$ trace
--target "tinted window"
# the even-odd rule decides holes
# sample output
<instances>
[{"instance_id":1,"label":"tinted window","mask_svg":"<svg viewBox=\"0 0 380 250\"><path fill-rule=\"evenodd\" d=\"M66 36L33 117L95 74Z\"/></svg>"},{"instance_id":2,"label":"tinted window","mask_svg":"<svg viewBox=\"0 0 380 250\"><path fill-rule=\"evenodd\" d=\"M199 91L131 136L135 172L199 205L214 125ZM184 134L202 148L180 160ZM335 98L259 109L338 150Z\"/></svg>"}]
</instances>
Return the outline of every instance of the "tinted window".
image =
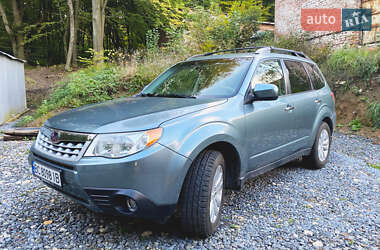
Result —
<instances>
[{"instance_id":1,"label":"tinted window","mask_svg":"<svg viewBox=\"0 0 380 250\"><path fill-rule=\"evenodd\" d=\"M316 89L320 89L324 87L325 86L325 82L320 72L316 66L316 65L305 64L306 67L308 71L312 81L315 90Z\"/></svg>"},{"instance_id":2,"label":"tinted window","mask_svg":"<svg viewBox=\"0 0 380 250\"><path fill-rule=\"evenodd\" d=\"M252 90L256 84L259 83L264 83L273 84L277 86L279 90L279 95L284 95L285 93L285 85L283 72L279 61L277 60L270 60L262 62L258 65L255 71L255 73L252 79L251 84Z\"/></svg>"},{"instance_id":3,"label":"tinted window","mask_svg":"<svg viewBox=\"0 0 380 250\"><path fill-rule=\"evenodd\" d=\"M160 96L171 95L201 96L216 97L230 97L237 93L253 59L251 58L240 58L238 59L224 59L197 61L191 61L180 63L169 69L158 78L151 83L142 93Z\"/></svg>"},{"instance_id":4,"label":"tinted window","mask_svg":"<svg viewBox=\"0 0 380 250\"><path fill-rule=\"evenodd\" d=\"M297 93L305 91L311 90L311 86L310 83L309 78L302 63L293 61L285 61L285 64L289 72L289 79L292 93Z\"/></svg>"}]
</instances>

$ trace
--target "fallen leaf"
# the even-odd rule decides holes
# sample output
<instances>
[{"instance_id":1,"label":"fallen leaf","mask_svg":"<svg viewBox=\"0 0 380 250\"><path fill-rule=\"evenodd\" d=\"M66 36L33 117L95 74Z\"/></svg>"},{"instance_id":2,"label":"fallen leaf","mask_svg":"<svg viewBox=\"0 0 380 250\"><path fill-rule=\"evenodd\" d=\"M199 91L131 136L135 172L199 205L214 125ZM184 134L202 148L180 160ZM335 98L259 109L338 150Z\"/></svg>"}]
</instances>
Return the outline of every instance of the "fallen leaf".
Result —
<instances>
[{"instance_id":1,"label":"fallen leaf","mask_svg":"<svg viewBox=\"0 0 380 250\"><path fill-rule=\"evenodd\" d=\"M238 225L232 224L230 227L233 229L240 229L240 226Z\"/></svg>"},{"instance_id":2,"label":"fallen leaf","mask_svg":"<svg viewBox=\"0 0 380 250\"><path fill-rule=\"evenodd\" d=\"M51 220L47 220L43 222L44 225L48 225L52 224L53 221Z\"/></svg>"},{"instance_id":3,"label":"fallen leaf","mask_svg":"<svg viewBox=\"0 0 380 250\"><path fill-rule=\"evenodd\" d=\"M140 235L143 237L148 237L153 234L152 233L151 231L145 231Z\"/></svg>"}]
</instances>

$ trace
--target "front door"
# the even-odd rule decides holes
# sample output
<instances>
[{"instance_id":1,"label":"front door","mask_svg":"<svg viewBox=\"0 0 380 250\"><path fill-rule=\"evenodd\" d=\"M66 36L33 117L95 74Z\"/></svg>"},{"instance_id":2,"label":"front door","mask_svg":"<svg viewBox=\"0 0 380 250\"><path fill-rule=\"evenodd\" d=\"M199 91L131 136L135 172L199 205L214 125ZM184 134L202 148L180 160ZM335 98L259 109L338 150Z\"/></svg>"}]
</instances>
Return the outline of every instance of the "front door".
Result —
<instances>
[{"instance_id":1,"label":"front door","mask_svg":"<svg viewBox=\"0 0 380 250\"><path fill-rule=\"evenodd\" d=\"M295 139L294 130L294 116L293 109L289 108L290 101L286 89L285 80L280 61L276 59L270 59L260 63L257 67L251 82L252 91L256 84L261 83L266 83L275 84L279 89L279 97L277 100L265 101L255 101L251 104L246 104L244 108L245 112L246 128L246 147L249 157L248 163L249 165L249 170L253 170L274 162L288 155L289 151L286 145Z\"/></svg>"}]
</instances>

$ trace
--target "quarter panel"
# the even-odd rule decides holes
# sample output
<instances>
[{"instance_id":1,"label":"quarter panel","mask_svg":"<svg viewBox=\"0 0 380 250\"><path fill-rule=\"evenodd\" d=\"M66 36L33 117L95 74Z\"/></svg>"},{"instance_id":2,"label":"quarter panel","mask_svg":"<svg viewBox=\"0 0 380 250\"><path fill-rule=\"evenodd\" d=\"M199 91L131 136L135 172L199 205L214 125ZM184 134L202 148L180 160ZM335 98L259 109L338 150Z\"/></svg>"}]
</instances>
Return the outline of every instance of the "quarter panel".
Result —
<instances>
[{"instance_id":1,"label":"quarter panel","mask_svg":"<svg viewBox=\"0 0 380 250\"><path fill-rule=\"evenodd\" d=\"M308 146L311 147L313 146L318 129L323 119L325 119L326 117L330 118L333 122L334 127L335 125L335 112L331 110L328 106L328 105L325 104L320 107L320 108L314 121L311 136L309 137Z\"/></svg>"}]
</instances>

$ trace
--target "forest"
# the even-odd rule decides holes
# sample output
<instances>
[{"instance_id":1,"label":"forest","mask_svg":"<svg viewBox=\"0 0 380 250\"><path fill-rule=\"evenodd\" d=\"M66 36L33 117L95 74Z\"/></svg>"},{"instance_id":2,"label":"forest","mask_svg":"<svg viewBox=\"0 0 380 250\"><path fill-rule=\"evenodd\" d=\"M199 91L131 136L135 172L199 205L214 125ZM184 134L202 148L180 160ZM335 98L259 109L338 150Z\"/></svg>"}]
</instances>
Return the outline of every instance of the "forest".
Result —
<instances>
[{"instance_id":1,"label":"forest","mask_svg":"<svg viewBox=\"0 0 380 250\"><path fill-rule=\"evenodd\" d=\"M207 27L191 27L190 19L201 19L198 24L205 25L207 15L213 16L216 22L225 22L223 29L229 26L222 34L216 34L221 30L215 30L211 32L222 37L218 39L226 39L239 36L240 43L246 42L255 30L255 25L251 25L249 32L239 32L242 22L274 20L274 0L267 1L255 0L244 0L240 1L220 0L191 1L187 0L94 0L90 1L72 0L0 0L0 13L2 21L0 27L0 50L26 60L31 65L51 65L67 63L76 66L81 58L87 58L91 52L116 51L128 54L144 49L152 45L152 40L160 46L183 35L191 29L202 29ZM219 46L204 41L203 45L205 49ZM229 20L220 16L234 15L228 24ZM203 34L194 34L199 38ZM231 44L222 44L221 46L228 46ZM195 30L192 32L200 32L200 30ZM212 28L210 24L207 29Z\"/></svg>"}]
</instances>

